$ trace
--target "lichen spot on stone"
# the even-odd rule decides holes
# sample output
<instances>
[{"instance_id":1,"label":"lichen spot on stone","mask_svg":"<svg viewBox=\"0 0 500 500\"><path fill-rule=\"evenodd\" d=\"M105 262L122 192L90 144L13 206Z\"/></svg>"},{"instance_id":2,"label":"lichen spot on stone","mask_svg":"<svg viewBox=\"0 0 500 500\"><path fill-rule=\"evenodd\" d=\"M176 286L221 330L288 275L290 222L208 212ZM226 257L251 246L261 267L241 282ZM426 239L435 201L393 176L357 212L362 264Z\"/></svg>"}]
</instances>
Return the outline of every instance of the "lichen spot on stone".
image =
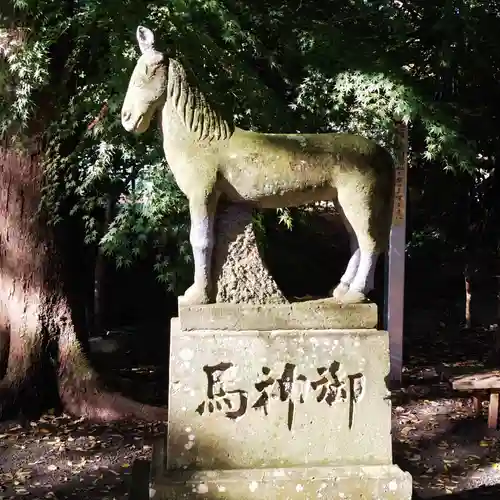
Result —
<instances>
[{"instance_id":1,"label":"lichen spot on stone","mask_svg":"<svg viewBox=\"0 0 500 500\"><path fill-rule=\"evenodd\" d=\"M226 487L222 486L223 485L219 485L217 486L218 492L224 493L225 491L226 493Z\"/></svg>"},{"instance_id":2,"label":"lichen spot on stone","mask_svg":"<svg viewBox=\"0 0 500 500\"><path fill-rule=\"evenodd\" d=\"M194 352L191 349L185 348L181 350L179 354L180 358L184 361L188 361L192 360L194 356Z\"/></svg>"},{"instance_id":3,"label":"lichen spot on stone","mask_svg":"<svg viewBox=\"0 0 500 500\"><path fill-rule=\"evenodd\" d=\"M256 481L252 481L249 485L249 489L252 493L256 491L258 487L258 483Z\"/></svg>"},{"instance_id":4,"label":"lichen spot on stone","mask_svg":"<svg viewBox=\"0 0 500 500\"><path fill-rule=\"evenodd\" d=\"M396 491L398 486L396 480L392 480L388 485L389 490L392 491Z\"/></svg>"},{"instance_id":5,"label":"lichen spot on stone","mask_svg":"<svg viewBox=\"0 0 500 500\"><path fill-rule=\"evenodd\" d=\"M299 492L303 491L304 488L302 484L297 484L295 489L296 489L297 492Z\"/></svg>"},{"instance_id":6,"label":"lichen spot on stone","mask_svg":"<svg viewBox=\"0 0 500 500\"><path fill-rule=\"evenodd\" d=\"M196 492L200 494L204 494L208 493L209 489L207 485L205 483L201 483L197 486L196 491Z\"/></svg>"}]
</instances>

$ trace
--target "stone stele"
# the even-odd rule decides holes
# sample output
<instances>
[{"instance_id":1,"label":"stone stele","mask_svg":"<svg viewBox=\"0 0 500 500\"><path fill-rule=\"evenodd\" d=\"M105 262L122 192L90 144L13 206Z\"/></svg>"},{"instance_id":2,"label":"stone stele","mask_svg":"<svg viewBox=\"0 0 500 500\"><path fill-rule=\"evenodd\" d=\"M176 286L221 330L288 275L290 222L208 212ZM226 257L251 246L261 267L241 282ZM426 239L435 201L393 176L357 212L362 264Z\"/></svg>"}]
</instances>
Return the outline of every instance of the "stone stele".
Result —
<instances>
[{"instance_id":1,"label":"stone stele","mask_svg":"<svg viewBox=\"0 0 500 500\"><path fill-rule=\"evenodd\" d=\"M166 438L155 447L149 495L156 500L189 499L260 500L311 499L376 500L411 500L412 477L392 463L390 394L385 383L389 370L388 333L372 327L377 310L370 303L351 306L364 310L342 319L338 309L333 308L328 322L328 307L324 306L316 324L310 318L309 328L269 329L270 322L287 326L292 311L291 306L260 306L237 323L227 320L233 329L225 328L221 318L208 329L185 330L178 318L172 320L170 355L169 418ZM303 311L294 315L298 327L305 321ZM328 324L341 324L342 328L324 328ZM255 317L267 318L259 325Z\"/></svg>"}]
</instances>

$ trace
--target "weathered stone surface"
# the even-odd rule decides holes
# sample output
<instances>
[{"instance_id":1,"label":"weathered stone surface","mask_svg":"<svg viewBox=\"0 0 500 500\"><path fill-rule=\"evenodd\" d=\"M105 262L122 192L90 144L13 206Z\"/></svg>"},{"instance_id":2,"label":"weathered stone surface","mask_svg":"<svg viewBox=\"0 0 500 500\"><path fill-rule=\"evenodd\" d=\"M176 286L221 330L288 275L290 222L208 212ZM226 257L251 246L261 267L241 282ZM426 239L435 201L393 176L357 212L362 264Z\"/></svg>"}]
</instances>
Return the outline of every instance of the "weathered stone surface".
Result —
<instances>
[{"instance_id":1,"label":"weathered stone surface","mask_svg":"<svg viewBox=\"0 0 500 500\"><path fill-rule=\"evenodd\" d=\"M395 165L391 154L374 140L354 134L341 133L305 134L269 134L240 129L222 110L211 104L180 61L161 53L156 47L154 32L143 26L137 26L137 40L141 55L131 76L122 107L122 126L129 132L144 133L150 126L152 117L159 111L165 157L173 174L189 203L193 241L209 243L212 238L212 204L220 193L226 200L243 201L264 209L271 209L305 205L322 200L334 200L360 244L361 253L377 250L365 264L359 266L346 291L343 285L335 287L334 294L343 303L363 302L367 295L379 254L388 248L393 211L395 187ZM197 244L192 246L194 258L194 281L181 298L185 304L211 304L214 286L211 245ZM142 76L149 67L152 76L146 80ZM256 300L262 298L252 293L249 298ZM240 297L231 293L227 299Z\"/></svg>"},{"instance_id":2,"label":"weathered stone surface","mask_svg":"<svg viewBox=\"0 0 500 500\"><path fill-rule=\"evenodd\" d=\"M185 330L198 330L202 329L225 330L289 330L312 329L358 329L375 328L377 324L377 306L373 303L341 305L333 299L319 299L288 304L270 305L218 304L179 307L179 313L180 329Z\"/></svg>"},{"instance_id":3,"label":"weathered stone surface","mask_svg":"<svg viewBox=\"0 0 500 500\"><path fill-rule=\"evenodd\" d=\"M216 285L216 303L276 304L288 302L263 262L259 252L252 222L252 208L245 205L237 204L228 205L219 203L215 225L216 243L213 258L213 280Z\"/></svg>"},{"instance_id":4,"label":"weathered stone surface","mask_svg":"<svg viewBox=\"0 0 500 500\"><path fill-rule=\"evenodd\" d=\"M153 479L150 491L154 500L181 500L199 498L213 500L321 500L410 500L412 496L412 479L409 473L404 472L396 466L347 466L345 467L319 467L241 470L230 471L226 470L191 472L184 472L160 476Z\"/></svg>"},{"instance_id":5,"label":"weathered stone surface","mask_svg":"<svg viewBox=\"0 0 500 500\"><path fill-rule=\"evenodd\" d=\"M392 463L391 440L391 411L385 379L389 371L388 332L369 329L359 330L236 331L204 331L186 332L179 329L178 320L173 319L171 333L169 415L167 446L168 468L224 469L335 465L388 465Z\"/></svg>"}]
</instances>

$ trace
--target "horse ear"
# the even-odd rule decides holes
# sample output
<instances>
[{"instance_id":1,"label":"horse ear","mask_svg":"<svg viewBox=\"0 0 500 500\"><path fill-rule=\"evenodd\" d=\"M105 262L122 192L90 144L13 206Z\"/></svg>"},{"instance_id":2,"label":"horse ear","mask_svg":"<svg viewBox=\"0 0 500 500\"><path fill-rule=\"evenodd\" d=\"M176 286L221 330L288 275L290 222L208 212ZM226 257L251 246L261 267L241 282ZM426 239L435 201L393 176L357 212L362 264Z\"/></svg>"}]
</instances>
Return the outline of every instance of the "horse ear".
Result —
<instances>
[{"instance_id":1,"label":"horse ear","mask_svg":"<svg viewBox=\"0 0 500 500\"><path fill-rule=\"evenodd\" d=\"M143 26L139 26L136 33L137 39L141 53L154 48L154 36L153 32L149 29Z\"/></svg>"}]
</instances>

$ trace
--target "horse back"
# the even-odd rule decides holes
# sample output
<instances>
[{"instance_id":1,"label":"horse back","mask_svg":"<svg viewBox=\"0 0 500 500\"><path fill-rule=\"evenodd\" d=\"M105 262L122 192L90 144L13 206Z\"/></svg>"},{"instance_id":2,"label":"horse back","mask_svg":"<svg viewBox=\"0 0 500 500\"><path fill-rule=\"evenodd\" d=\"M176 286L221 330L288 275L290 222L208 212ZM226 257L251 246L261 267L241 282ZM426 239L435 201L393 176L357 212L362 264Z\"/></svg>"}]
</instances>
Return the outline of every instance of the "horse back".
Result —
<instances>
[{"instance_id":1,"label":"horse back","mask_svg":"<svg viewBox=\"0 0 500 500\"><path fill-rule=\"evenodd\" d=\"M392 178L392 160L390 155L385 156L383 148L371 141L362 137L346 134L262 134L236 130L231 139L221 148L219 164L219 190L235 201L251 201L261 206L274 207L285 201L287 205L299 205L315 201L334 198L339 182L345 182L347 174L350 180L358 184L371 183L382 177Z\"/></svg>"}]
</instances>

